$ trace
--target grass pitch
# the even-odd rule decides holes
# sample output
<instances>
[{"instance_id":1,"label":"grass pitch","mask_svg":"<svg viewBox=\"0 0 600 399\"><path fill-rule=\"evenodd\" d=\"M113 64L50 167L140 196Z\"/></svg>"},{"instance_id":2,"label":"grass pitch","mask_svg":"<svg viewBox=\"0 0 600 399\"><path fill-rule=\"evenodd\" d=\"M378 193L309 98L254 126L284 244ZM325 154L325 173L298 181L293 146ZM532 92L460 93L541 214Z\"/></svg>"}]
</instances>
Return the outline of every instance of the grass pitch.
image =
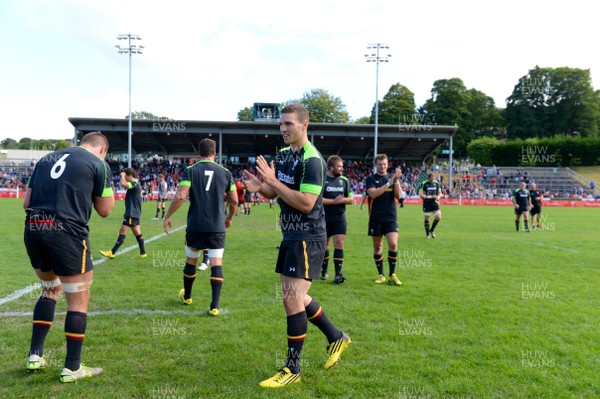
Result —
<instances>
[{"instance_id":1,"label":"grass pitch","mask_svg":"<svg viewBox=\"0 0 600 399\"><path fill-rule=\"evenodd\" d=\"M184 307L177 298L182 282L184 228L162 237L162 222L153 221L155 202L145 203L142 226L149 258L138 261L136 241L131 233L114 260L100 261L99 249L111 249L118 233L125 204L120 200L109 218L92 217L90 241L95 260L94 282L82 362L106 369L100 376L64 385L58 381L65 354L63 327L66 302L59 302L56 318L45 347L50 366L39 372L26 372L24 368L31 332L31 312L39 294L22 240L24 214L19 200L0 199L4 230L0 254L0 369L2 398L288 398L396 398L400 399L473 398L599 398L600 334L598 327L600 318L600 259L596 229L599 213L598 209L544 208L543 231L515 233L511 207L443 207L444 218L436 231L438 239L425 241L420 206L409 206L399 210L400 236L398 274L404 285L400 287L374 285L376 275L370 238L366 236L367 212L349 206L344 271L347 281L340 286L328 281L315 281L310 291L334 323L352 337L353 342L334 369L324 370L326 338L310 324L302 358L302 383L279 390L264 390L257 383L273 374L286 358L286 327L278 277L273 271L281 232L277 230L276 213L265 204L253 208L251 217L237 217L227 235L220 318L204 316L210 302L209 271L199 272L194 286L192 307ZM185 225L186 205L174 216L174 228Z\"/></svg>"}]
</instances>

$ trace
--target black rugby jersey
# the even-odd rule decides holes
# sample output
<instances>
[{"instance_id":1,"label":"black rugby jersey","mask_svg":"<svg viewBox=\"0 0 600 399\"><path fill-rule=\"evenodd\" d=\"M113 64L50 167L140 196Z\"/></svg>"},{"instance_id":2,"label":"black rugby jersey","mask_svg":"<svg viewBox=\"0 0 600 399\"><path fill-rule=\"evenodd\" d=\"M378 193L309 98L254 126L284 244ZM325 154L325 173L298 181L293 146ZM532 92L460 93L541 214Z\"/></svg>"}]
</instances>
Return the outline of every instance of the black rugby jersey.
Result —
<instances>
[{"instance_id":1,"label":"black rugby jersey","mask_svg":"<svg viewBox=\"0 0 600 399\"><path fill-rule=\"evenodd\" d=\"M519 188L513 193L513 197L520 208L527 208L529 205L530 194L528 190Z\"/></svg>"},{"instance_id":2,"label":"black rugby jersey","mask_svg":"<svg viewBox=\"0 0 600 399\"><path fill-rule=\"evenodd\" d=\"M345 176L331 177L327 175L325 177L325 187L323 193L323 198L334 199L341 194L345 197L353 197L353 193L350 189L350 185L349 181ZM335 204L331 205L325 205L325 211L326 221L331 222L344 219L346 208L346 204Z\"/></svg>"},{"instance_id":3,"label":"black rugby jersey","mask_svg":"<svg viewBox=\"0 0 600 399\"><path fill-rule=\"evenodd\" d=\"M438 181L429 182L428 180L423 183L423 184L421 188L422 192L427 196L435 196L436 198L427 199L423 199L423 204L433 204L437 202L437 196L441 193L441 189Z\"/></svg>"},{"instance_id":4,"label":"black rugby jersey","mask_svg":"<svg viewBox=\"0 0 600 399\"><path fill-rule=\"evenodd\" d=\"M128 187L126 191L125 203L126 209L124 217L127 218L140 218L142 213L142 189L140 183L138 179L128 182Z\"/></svg>"},{"instance_id":5,"label":"black rugby jersey","mask_svg":"<svg viewBox=\"0 0 600 399\"><path fill-rule=\"evenodd\" d=\"M542 191L535 189L537 190L533 190L529 191L531 199L532 206L536 207L540 207L541 205L541 200L537 199L542 195L541 192Z\"/></svg>"},{"instance_id":6,"label":"black rugby jersey","mask_svg":"<svg viewBox=\"0 0 600 399\"><path fill-rule=\"evenodd\" d=\"M369 212L370 220L381 222L392 221L397 221L397 217L396 204L394 194L394 188L391 184L390 187L380 196L374 199L369 197ZM392 180L392 174L386 174L384 177L376 173L368 177L367 177L365 185L367 192L371 188L378 188L385 185Z\"/></svg>"},{"instance_id":7,"label":"black rugby jersey","mask_svg":"<svg viewBox=\"0 0 600 399\"><path fill-rule=\"evenodd\" d=\"M61 223L63 231L78 237L87 237L89 233L88 223L92 212L94 197L108 197L114 195L111 187L112 175L108 166L104 161L83 147L71 147L48 154L38 161L27 186L31 191L31 195L28 212L42 212L55 218Z\"/></svg>"},{"instance_id":8,"label":"black rugby jersey","mask_svg":"<svg viewBox=\"0 0 600 399\"><path fill-rule=\"evenodd\" d=\"M325 213L322 201L322 195L326 171L326 165L320 153L312 143L308 142L296 153L286 146L277 153L275 161L275 171L277 179L291 189L302 192L312 193L319 196L313 208L309 213L305 214L289 205L279 197L278 202L281 210L280 217L280 226L282 230L284 240L304 240L309 241L326 240Z\"/></svg>"},{"instance_id":9,"label":"black rugby jersey","mask_svg":"<svg viewBox=\"0 0 600 399\"><path fill-rule=\"evenodd\" d=\"M190 204L188 212L187 231L223 233L226 232L225 220L224 196L227 192L236 190L231 172L227 169L213 161L207 160L202 160L184 169L182 178L180 185L190 187L189 195L190 199Z\"/></svg>"}]
</instances>

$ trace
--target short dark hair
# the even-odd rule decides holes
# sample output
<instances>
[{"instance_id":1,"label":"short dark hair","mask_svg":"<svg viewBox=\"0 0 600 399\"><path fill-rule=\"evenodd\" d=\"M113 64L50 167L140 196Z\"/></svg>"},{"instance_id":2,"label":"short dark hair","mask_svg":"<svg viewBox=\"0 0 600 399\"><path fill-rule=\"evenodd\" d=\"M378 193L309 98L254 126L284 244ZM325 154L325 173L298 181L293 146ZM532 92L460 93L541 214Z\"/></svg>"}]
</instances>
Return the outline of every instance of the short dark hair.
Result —
<instances>
[{"instance_id":1,"label":"short dark hair","mask_svg":"<svg viewBox=\"0 0 600 399\"><path fill-rule=\"evenodd\" d=\"M282 111L281 109L281 114L290 113L295 113L298 121L301 122L308 121L309 119L309 113L305 106L299 103L292 103L283 107Z\"/></svg>"},{"instance_id":2,"label":"short dark hair","mask_svg":"<svg viewBox=\"0 0 600 399\"><path fill-rule=\"evenodd\" d=\"M342 158L337 155L331 155L327 160L327 164L328 168L335 166L335 164L339 162L343 162Z\"/></svg>"},{"instance_id":3,"label":"short dark hair","mask_svg":"<svg viewBox=\"0 0 600 399\"><path fill-rule=\"evenodd\" d=\"M123 171L126 175L131 176L135 178L137 177L137 173L135 169L131 168L127 168L123 169Z\"/></svg>"},{"instance_id":4,"label":"short dark hair","mask_svg":"<svg viewBox=\"0 0 600 399\"><path fill-rule=\"evenodd\" d=\"M375 162L382 160L388 160L388 158L386 154L378 154L375 158Z\"/></svg>"},{"instance_id":5,"label":"short dark hair","mask_svg":"<svg viewBox=\"0 0 600 399\"><path fill-rule=\"evenodd\" d=\"M216 143L213 139L205 138L199 142L199 155L202 157L207 157L213 155L216 151Z\"/></svg>"},{"instance_id":6,"label":"short dark hair","mask_svg":"<svg viewBox=\"0 0 600 399\"><path fill-rule=\"evenodd\" d=\"M91 146L94 147L106 146L108 149L109 145L108 140L100 131L95 131L97 132L91 132L84 135L80 142L80 144L86 144Z\"/></svg>"}]
</instances>

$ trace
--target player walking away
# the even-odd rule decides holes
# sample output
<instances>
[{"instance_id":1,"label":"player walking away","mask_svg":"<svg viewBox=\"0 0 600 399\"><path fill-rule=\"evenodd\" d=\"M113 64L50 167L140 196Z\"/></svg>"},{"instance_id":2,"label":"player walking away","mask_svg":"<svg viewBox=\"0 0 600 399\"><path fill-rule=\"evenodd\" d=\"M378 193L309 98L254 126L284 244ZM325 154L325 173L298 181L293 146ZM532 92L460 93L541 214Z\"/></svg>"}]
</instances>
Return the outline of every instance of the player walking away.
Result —
<instances>
[{"instance_id":1,"label":"player walking away","mask_svg":"<svg viewBox=\"0 0 600 399\"><path fill-rule=\"evenodd\" d=\"M249 190L245 190L244 197L244 206L243 204L244 210L244 216L250 216L251 209L251 205L253 201L252 198L252 194Z\"/></svg>"},{"instance_id":2,"label":"player walking away","mask_svg":"<svg viewBox=\"0 0 600 399\"><path fill-rule=\"evenodd\" d=\"M541 230L541 223L542 205L543 195L542 191L538 190L536 183L531 183L530 186L531 190L529 191L530 195L531 203L532 206L530 212L532 225L532 229L536 229Z\"/></svg>"},{"instance_id":3,"label":"player walking away","mask_svg":"<svg viewBox=\"0 0 600 399\"><path fill-rule=\"evenodd\" d=\"M300 359L309 320L324 333L329 343L327 350L328 358L323 368L328 369L337 363L341 354L351 342L350 338L333 324L316 301L308 295L312 280L319 278L326 243L325 216L322 198L325 175L325 163L319 152L308 139L307 132L309 120L308 112L301 104L289 104L282 109L279 123L284 142L289 145L278 152L276 159L269 164L262 155L257 158L257 170L263 182L247 171L243 171L248 179L245 183L248 190L252 192L258 192L266 198L273 198L277 195L280 208L280 222L283 235L275 271L279 273L284 306L287 317L287 335L288 353L285 365L273 376L261 382L259 386L267 388L278 388L294 383L300 382Z\"/></svg>"},{"instance_id":4,"label":"player walking away","mask_svg":"<svg viewBox=\"0 0 600 399\"><path fill-rule=\"evenodd\" d=\"M192 289L196 274L196 269L202 249L208 248L207 254L210 260L211 270L210 282L212 293L212 299L207 313L212 316L218 316L220 312L219 307L221 290L224 280L222 268L226 231L231 225L238 203L236 188L230 171L214 161L216 156L216 141L209 139L202 139L199 144L200 161L186 168L176 194L167 212L163 224L164 230L168 235L171 224L171 217L181 206L189 194L190 202L187 218L186 240L184 248L186 253L186 262L183 272L183 282L184 286L179 293L179 297L185 305L192 305ZM225 215L224 196L228 199L227 215Z\"/></svg>"},{"instance_id":5,"label":"player walking away","mask_svg":"<svg viewBox=\"0 0 600 399\"><path fill-rule=\"evenodd\" d=\"M164 174L158 174L158 181L157 185L158 191L156 214L153 220L158 220L159 213L162 209L162 219L164 219L167 196L168 190L168 185L165 178Z\"/></svg>"},{"instance_id":6,"label":"player walking away","mask_svg":"<svg viewBox=\"0 0 600 399\"><path fill-rule=\"evenodd\" d=\"M434 231L441 219L442 215L439 205L439 200L442 196L442 193L440 185L438 181L436 181L433 173L429 173L427 181L424 182L421 188L420 196L423 201L424 225L427 239L432 238L436 238ZM430 228L430 214L433 213L434 217L433 223Z\"/></svg>"},{"instance_id":7,"label":"player walking away","mask_svg":"<svg viewBox=\"0 0 600 399\"><path fill-rule=\"evenodd\" d=\"M344 256L344 242L347 230L346 213L346 205L350 205L354 203L353 196L348 179L342 175L343 171L343 161L338 155L333 155L328 158L327 163L328 170L325 180L325 188L323 194L323 203L325 211L327 238L326 248L321 273L321 279L325 280L329 278L328 271L330 239L333 237L334 249L334 262L335 272L334 283L339 284L345 281L342 271Z\"/></svg>"},{"instance_id":8,"label":"player walking away","mask_svg":"<svg viewBox=\"0 0 600 399\"><path fill-rule=\"evenodd\" d=\"M244 210L244 214L245 214L244 201L244 187L243 183L239 180L235 180L235 184L239 203ZM239 208L240 207L236 208L236 216L238 216L239 212Z\"/></svg>"},{"instance_id":9,"label":"player walking away","mask_svg":"<svg viewBox=\"0 0 600 399\"><path fill-rule=\"evenodd\" d=\"M60 381L66 383L100 374L104 369L84 366L81 362L81 353L87 325L87 316L93 272L93 267L88 237L89 233L88 224L93 207L101 217L108 217L114 206L114 198L111 186L112 177L109 168L104 161L109 145L105 136L98 132L93 132L84 136L79 147L73 147L48 154L38 162L29 181L23 205L27 213L24 235L24 242L32 265L41 282L42 292L33 310L33 324L30 348L25 368L29 370L39 370L47 365L44 350L45 339L53 323L56 305L63 290L68 304L64 328L66 343L66 360L60 376Z\"/></svg>"},{"instance_id":10,"label":"player walking away","mask_svg":"<svg viewBox=\"0 0 600 399\"><path fill-rule=\"evenodd\" d=\"M369 226L368 235L372 236L375 262L379 276L375 282L377 284L382 284L387 282L392 285L402 285L395 273L398 254L398 229L396 205L396 201L401 195L400 183L399 179L402 173L398 167L393 174L388 173L388 157L384 154L377 154L376 159L376 173L367 177L365 186L369 199ZM388 252L389 278L385 277L383 270L383 235L387 239Z\"/></svg>"},{"instance_id":11,"label":"player walking away","mask_svg":"<svg viewBox=\"0 0 600 399\"><path fill-rule=\"evenodd\" d=\"M116 242L111 250L100 250L100 254L110 259L114 258L117 251L124 242L128 231L132 231L138 243L140 253L137 257L141 259L148 257L145 250L144 239L141 230L140 220L142 213L142 204L141 187L136 171L132 168L125 168L120 174L120 186L126 189L125 206L126 208L121 228Z\"/></svg>"},{"instance_id":12,"label":"player walking away","mask_svg":"<svg viewBox=\"0 0 600 399\"><path fill-rule=\"evenodd\" d=\"M525 232L529 232L528 219L529 210L531 207L531 197L529 192L526 188L526 182L521 182L521 187L513 192L512 200L515 210L516 217L515 224L517 233L519 231L521 215L523 217Z\"/></svg>"}]
</instances>

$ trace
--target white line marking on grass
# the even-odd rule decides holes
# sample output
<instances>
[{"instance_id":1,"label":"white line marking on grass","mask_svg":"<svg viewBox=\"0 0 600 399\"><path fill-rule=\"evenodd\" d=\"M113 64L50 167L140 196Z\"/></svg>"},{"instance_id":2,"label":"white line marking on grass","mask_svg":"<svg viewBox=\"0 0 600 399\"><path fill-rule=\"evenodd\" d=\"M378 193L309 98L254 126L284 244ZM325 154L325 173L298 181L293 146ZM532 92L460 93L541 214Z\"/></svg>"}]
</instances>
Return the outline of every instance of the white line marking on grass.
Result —
<instances>
[{"instance_id":1,"label":"white line marking on grass","mask_svg":"<svg viewBox=\"0 0 600 399\"><path fill-rule=\"evenodd\" d=\"M33 284L26 287L16 291L5 297L0 299L0 305L10 302L19 298L24 295L28 294L28 293L40 288L42 284L38 283Z\"/></svg>"},{"instance_id":2,"label":"white line marking on grass","mask_svg":"<svg viewBox=\"0 0 600 399\"><path fill-rule=\"evenodd\" d=\"M119 310L95 311L88 312L88 316L122 315L128 316L149 315L174 316L174 315L197 316L207 315L207 311L168 310L131 309L123 309ZM34 312L0 312L0 318L17 317L31 317ZM220 309L221 314L229 314L228 310ZM56 315L66 315L66 312L56 312Z\"/></svg>"},{"instance_id":3,"label":"white line marking on grass","mask_svg":"<svg viewBox=\"0 0 600 399\"><path fill-rule=\"evenodd\" d=\"M502 239L521 243L524 243L528 245L534 245L544 247L571 252L574 253L579 253L579 251L573 249L550 245L534 242L526 240L519 240L506 237L499 236L497 235L493 235L494 238Z\"/></svg>"},{"instance_id":4,"label":"white line marking on grass","mask_svg":"<svg viewBox=\"0 0 600 399\"><path fill-rule=\"evenodd\" d=\"M41 287L40 283L35 283L24 288L18 290L12 293L7 296L0 299L0 305L2 305L15 300ZM118 256L138 248L140 247L136 244L125 248L120 251L116 256ZM149 243L159 239L167 235L167 234L163 232L146 240L145 239L145 243ZM98 260L93 262L94 267L106 261L106 258L102 258ZM170 231L172 233L183 229L187 227L187 225L183 225Z\"/></svg>"}]
</instances>

